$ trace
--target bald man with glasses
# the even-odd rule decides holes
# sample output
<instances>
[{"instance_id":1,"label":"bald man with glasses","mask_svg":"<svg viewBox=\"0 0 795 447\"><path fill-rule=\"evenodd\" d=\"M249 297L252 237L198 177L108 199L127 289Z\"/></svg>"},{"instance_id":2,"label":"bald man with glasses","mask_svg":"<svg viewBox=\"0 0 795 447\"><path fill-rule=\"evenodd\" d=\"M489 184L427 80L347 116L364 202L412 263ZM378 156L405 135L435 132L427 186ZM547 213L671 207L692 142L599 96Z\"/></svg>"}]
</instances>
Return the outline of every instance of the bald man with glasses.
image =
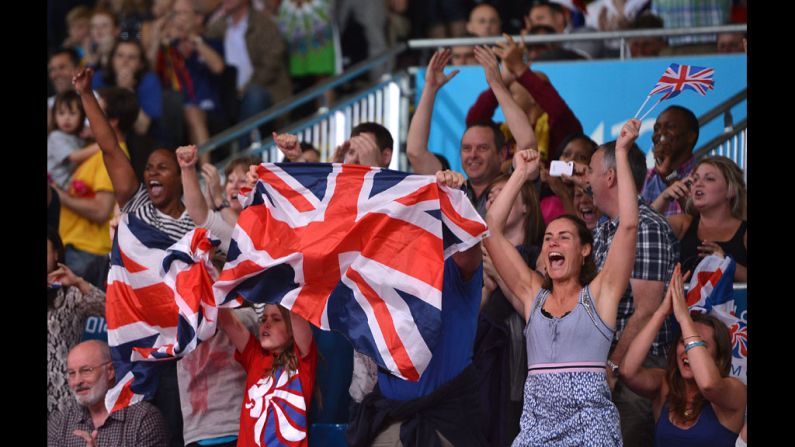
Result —
<instances>
[{"instance_id":1,"label":"bald man with glasses","mask_svg":"<svg viewBox=\"0 0 795 447\"><path fill-rule=\"evenodd\" d=\"M65 377L75 399L74 403L63 411L53 413L48 420L48 446L70 447L123 446L138 447L167 445L167 429L165 421L157 408L147 402L140 402L109 414L105 406L105 395L115 382L115 374L108 345L101 340L88 340L73 347L68 354Z\"/></svg>"}]
</instances>

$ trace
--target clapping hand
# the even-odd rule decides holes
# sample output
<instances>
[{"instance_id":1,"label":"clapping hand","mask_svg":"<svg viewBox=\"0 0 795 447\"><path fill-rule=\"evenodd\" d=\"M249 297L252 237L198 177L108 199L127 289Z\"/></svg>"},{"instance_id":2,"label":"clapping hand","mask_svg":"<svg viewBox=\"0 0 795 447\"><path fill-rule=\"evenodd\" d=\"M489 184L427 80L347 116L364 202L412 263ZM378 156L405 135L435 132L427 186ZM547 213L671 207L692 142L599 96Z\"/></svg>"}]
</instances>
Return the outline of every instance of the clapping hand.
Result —
<instances>
[{"instance_id":1,"label":"clapping hand","mask_svg":"<svg viewBox=\"0 0 795 447\"><path fill-rule=\"evenodd\" d=\"M497 48L494 49L494 53L502 60L504 66L515 76L519 75L529 66L523 61L523 56L526 50L524 42L525 32L521 33L522 39L518 43L509 35L503 32L504 42L497 42Z\"/></svg>"},{"instance_id":2,"label":"clapping hand","mask_svg":"<svg viewBox=\"0 0 795 447\"><path fill-rule=\"evenodd\" d=\"M442 49L435 52L428 64L425 77L425 86L430 89L437 90L444 86L448 82L456 75L460 72L457 68L447 75L443 73L444 68L448 63L452 55L452 51L449 49Z\"/></svg>"},{"instance_id":3,"label":"clapping hand","mask_svg":"<svg viewBox=\"0 0 795 447\"><path fill-rule=\"evenodd\" d=\"M483 46L476 46L474 49L475 57L478 62L484 69L486 79L488 83L492 88L496 85L504 85L502 77L495 53L491 48Z\"/></svg>"}]
</instances>

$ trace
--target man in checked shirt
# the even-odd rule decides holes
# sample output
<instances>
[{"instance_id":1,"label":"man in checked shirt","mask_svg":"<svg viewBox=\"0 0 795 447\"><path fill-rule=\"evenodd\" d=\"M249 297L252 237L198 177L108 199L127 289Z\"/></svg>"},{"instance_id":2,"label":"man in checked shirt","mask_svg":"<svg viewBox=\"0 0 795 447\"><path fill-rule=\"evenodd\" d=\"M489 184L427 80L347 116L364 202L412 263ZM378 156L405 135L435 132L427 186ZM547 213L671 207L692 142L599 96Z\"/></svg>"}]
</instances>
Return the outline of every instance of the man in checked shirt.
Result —
<instances>
[{"instance_id":1,"label":"man in checked shirt","mask_svg":"<svg viewBox=\"0 0 795 447\"><path fill-rule=\"evenodd\" d=\"M612 388L613 400L619 411L624 445L628 447L653 445L654 420L651 409L651 401L631 392L620 381L619 365L632 340L644 326L661 302L679 255L679 244L666 219L652 208L639 196L639 219L635 265L630 279L630 283L619 304L615 336L608 359L608 382ZM595 206L608 217L594 229L594 251L597 267L603 266L618 223L618 197L616 177L615 142L609 142L599 147L592 157L587 177L591 187ZM666 367L666 351L673 339L671 323L669 319L662 327L644 364L645 367ZM645 156L636 145L629 151L629 161L638 191L642 188L646 171Z\"/></svg>"},{"instance_id":2,"label":"man in checked shirt","mask_svg":"<svg viewBox=\"0 0 795 447\"><path fill-rule=\"evenodd\" d=\"M105 406L105 395L115 382L115 372L111 359L110 349L104 341L96 340L88 340L73 347L67 357L66 379L75 398L75 402L63 412L54 412L48 421L48 447L95 447L99 446L136 447L158 447L168 445L168 433L165 421L159 410L148 402L140 402L109 414Z\"/></svg>"}]
</instances>

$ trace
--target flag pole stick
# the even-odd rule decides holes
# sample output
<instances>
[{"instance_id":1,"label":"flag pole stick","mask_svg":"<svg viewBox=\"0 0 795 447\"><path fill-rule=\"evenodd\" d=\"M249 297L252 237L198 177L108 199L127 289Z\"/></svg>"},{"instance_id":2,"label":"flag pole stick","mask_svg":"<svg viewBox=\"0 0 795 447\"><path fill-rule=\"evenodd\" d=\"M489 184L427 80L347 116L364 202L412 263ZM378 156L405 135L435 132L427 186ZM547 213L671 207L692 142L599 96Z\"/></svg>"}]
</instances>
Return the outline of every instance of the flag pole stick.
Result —
<instances>
[{"instance_id":1,"label":"flag pole stick","mask_svg":"<svg viewBox=\"0 0 795 447\"><path fill-rule=\"evenodd\" d=\"M657 101L644 115L639 118L640 121L644 121L642 120L651 113L658 104L660 104L660 103L665 96L666 95L662 95L664 96L657 100Z\"/></svg>"},{"instance_id":2,"label":"flag pole stick","mask_svg":"<svg viewBox=\"0 0 795 447\"><path fill-rule=\"evenodd\" d=\"M648 95L636 113L633 117L633 118L637 118L637 117L643 108L647 103L651 95Z\"/></svg>"}]
</instances>

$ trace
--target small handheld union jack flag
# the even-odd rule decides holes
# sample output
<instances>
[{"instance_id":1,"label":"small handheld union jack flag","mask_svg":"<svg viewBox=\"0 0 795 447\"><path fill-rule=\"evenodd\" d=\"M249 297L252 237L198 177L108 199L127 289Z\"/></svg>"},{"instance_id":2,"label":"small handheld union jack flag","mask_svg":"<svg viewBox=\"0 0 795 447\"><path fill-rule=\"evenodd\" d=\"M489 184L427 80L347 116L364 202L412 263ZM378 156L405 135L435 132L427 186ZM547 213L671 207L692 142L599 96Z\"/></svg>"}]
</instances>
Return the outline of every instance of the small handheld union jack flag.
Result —
<instances>
[{"instance_id":1,"label":"small handheld union jack flag","mask_svg":"<svg viewBox=\"0 0 795 447\"><path fill-rule=\"evenodd\" d=\"M714 69L694 66L682 65L672 63L665 71L663 75L658 81L655 87L648 95L654 95L661 92L666 92L662 99L666 99L674 97L686 89L695 91L703 96L706 95L706 89L714 89L714 81L712 78L714 74Z\"/></svg>"},{"instance_id":2,"label":"small handheld union jack flag","mask_svg":"<svg viewBox=\"0 0 795 447\"><path fill-rule=\"evenodd\" d=\"M640 119L644 118L662 101L676 96L686 89L693 90L705 97L707 89L714 89L714 81L712 78L714 74L714 69L687 65L680 65L673 62L666 70L650 93L648 95L636 114L636 118L651 96L661 93L665 93Z\"/></svg>"}]
</instances>

